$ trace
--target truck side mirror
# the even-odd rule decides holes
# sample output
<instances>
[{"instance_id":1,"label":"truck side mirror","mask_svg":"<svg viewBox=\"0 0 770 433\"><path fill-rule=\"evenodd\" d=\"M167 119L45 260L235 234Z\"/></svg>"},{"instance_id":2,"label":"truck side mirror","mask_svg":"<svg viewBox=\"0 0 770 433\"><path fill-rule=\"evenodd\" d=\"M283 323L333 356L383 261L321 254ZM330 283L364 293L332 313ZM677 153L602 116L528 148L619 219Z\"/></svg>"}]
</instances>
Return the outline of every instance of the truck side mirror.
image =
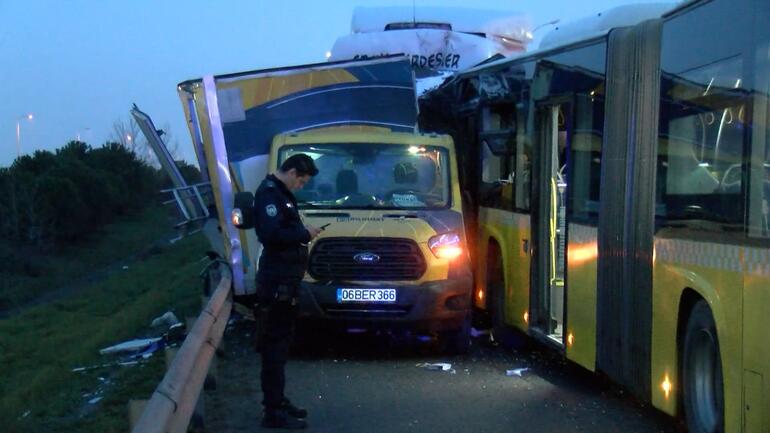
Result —
<instances>
[{"instance_id":1,"label":"truck side mirror","mask_svg":"<svg viewBox=\"0 0 770 433\"><path fill-rule=\"evenodd\" d=\"M249 229L254 228L255 223L254 212L254 195L250 192L238 192L234 198L234 206L231 215L231 220L234 226L240 229Z\"/></svg>"}]
</instances>

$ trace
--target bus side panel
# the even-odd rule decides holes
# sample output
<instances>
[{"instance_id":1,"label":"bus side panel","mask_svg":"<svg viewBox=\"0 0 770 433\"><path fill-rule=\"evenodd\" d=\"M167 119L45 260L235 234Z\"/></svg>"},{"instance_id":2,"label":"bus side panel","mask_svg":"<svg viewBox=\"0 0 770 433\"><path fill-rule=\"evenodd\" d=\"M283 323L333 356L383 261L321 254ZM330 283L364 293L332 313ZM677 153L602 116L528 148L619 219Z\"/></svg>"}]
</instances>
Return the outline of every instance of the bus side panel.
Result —
<instances>
[{"instance_id":1,"label":"bus side panel","mask_svg":"<svg viewBox=\"0 0 770 433\"><path fill-rule=\"evenodd\" d=\"M743 362L744 374L744 388L745 432L761 431L766 432L770 425L770 347L767 343L767 331L770 327L770 249L747 248L745 253L746 273L744 280ZM753 425L758 428L752 429Z\"/></svg>"},{"instance_id":2,"label":"bus side panel","mask_svg":"<svg viewBox=\"0 0 770 433\"><path fill-rule=\"evenodd\" d=\"M578 224L570 224L568 228L567 275L567 343L566 352L567 358L594 372L596 365L596 313L597 281L597 259L598 255L597 242L597 228Z\"/></svg>"},{"instance_id":3,"label":"bus side panel","mask_svg":"<svg viewBox=\"0 0 770 433\"><path fill-rule=\"evenodd\" d=\"M505 285L505 323L526 332L527 328L525 317L529 307L529 255L522 252L523 239L529 239L528 228L529 217L525 215L515 215L510 212L489 208L480 208L479 215L479 245L477 271L477 281L478 287L484 287L487 309L491 304L488 296L495 296L490 294L486 286L488 262L487 253L490 239L498 243L501 251Z\"/></svg>"},{"instance_id":4,"label":"bus side panel","mask_svg":"<svg viewBox=\"0 0 770 433\"><path fill-rule=\"evenodd\" d=\"M528 323L530 299L530 267L531 223L531 216L527 214L521 214L513 213L514 224L511 242L512 249L509 257L510 261L508 267L511 278L507 308L508 316L511 324L525 332L528 328Z\"/></svg>"},{"instance_id":5,"label":"bus side panel","mask_svg":"<svg viewBox=\"0 0 770 433\"><path fill-rule=\"evenodd\" d=\"M723 371L725 415L725 433L741 432L742 402L742 338L741 327L735 325L742 323L742 299L743 279L742 266L743 248L738 246L656 237L653 279L653 320L651 374L652 404L670 415L675 415L682 385L679 373L680 354L682 347L677 346L677 329L680 319L685 327L687 317L679 317L680 305L685 289L692 289L709 304L716 325ZM671 386L667 396L664 385L667 379Z\"/></svg>"}]
</instances>

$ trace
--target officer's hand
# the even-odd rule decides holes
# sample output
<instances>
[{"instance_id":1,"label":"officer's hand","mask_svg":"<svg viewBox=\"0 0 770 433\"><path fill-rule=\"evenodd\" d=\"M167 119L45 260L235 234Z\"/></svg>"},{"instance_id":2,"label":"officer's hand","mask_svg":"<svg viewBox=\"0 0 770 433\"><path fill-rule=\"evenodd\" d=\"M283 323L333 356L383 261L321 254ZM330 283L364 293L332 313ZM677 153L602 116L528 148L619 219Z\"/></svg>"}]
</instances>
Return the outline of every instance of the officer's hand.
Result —
<instances>
[{"instance_id":1,"label":"officer's hand","mask_svg":"<svg viewBox=\"0 0 770 433\"><path fill-rule=\"evenodd\" d=\"M309 233L311 237L311 240L315 238L319 235L322 230L320 228L310 225L306 225L305 227Z\"/></svg>"}]
</instances>

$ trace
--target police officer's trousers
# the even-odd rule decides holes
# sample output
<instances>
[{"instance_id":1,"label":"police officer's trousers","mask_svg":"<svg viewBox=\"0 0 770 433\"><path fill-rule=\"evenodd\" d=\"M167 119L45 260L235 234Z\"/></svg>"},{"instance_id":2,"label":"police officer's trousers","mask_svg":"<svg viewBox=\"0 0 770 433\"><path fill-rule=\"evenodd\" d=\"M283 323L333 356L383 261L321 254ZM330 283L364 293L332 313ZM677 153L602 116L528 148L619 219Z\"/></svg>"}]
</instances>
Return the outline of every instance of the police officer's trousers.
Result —
<instances>
[{"instance_id":1,"label":"police officer's trousers","mask_svg":"<svg viewBox=\"0 0 770 433\"><path fill-rule=\"evenodd\" d=\"M263 393L263 399L262 403L266 410L275 410L281 407L284 400L285 376L285 366L288 358L290 346L292 342L297 314L297 307L290 301L274 301L261 313L266 315L261 322L263 324L261 344L262 365L261 370L261 385Z\"/></svg>"}]
</instances>

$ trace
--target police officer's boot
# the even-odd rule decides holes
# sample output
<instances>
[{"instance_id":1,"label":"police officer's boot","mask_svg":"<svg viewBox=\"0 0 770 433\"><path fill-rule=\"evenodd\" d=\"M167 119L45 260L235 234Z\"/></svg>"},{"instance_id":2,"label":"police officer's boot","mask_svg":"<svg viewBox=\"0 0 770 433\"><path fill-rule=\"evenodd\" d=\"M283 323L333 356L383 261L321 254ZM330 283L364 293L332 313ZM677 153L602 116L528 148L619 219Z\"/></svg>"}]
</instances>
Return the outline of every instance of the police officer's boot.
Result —
<instances>
[{"instance_id":1,"label":"police officer's boot","mask_svg":"<svg viewBox=\"0 0 770 433\"><path fill-rule=\"evenodd\" d=\"M293 417L285 409L266 409L260 426L267 428L286 429L295 430L304 429L307 427L307 423L303 420Z\"/></svg>"},{"instance_id":2,"label":"police officer's boot","mask_svg":"<svg viewBox=\"0 0 770 433\"><path fill-rule=\"evenodd\" d=\"M282 402L281 409L283 409L290 415L296 418L303 419L307 417L308 413L306 409L298 407L293 405L289 399L284 398Z\"/></svg>"}]
</instances>

